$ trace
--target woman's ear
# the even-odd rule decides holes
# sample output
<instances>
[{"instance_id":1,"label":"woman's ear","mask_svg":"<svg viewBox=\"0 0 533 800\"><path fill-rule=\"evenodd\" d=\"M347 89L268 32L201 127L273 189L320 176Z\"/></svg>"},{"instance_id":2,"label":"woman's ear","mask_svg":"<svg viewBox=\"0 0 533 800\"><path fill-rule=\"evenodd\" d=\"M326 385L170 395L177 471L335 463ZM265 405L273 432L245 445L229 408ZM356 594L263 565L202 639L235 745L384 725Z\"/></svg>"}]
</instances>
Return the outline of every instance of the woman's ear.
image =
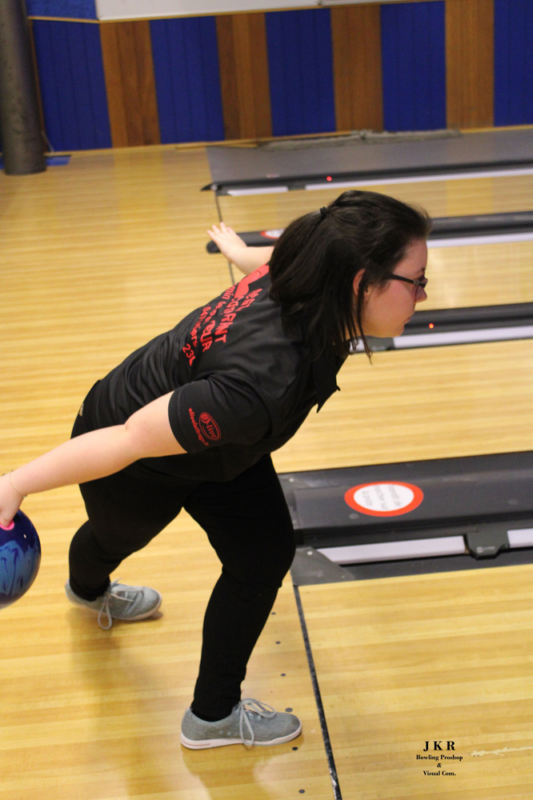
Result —
<instances>
[{"instance_id":1,"label":"woman's ear","mask_svg":"<svg viewBox=\"0 0 533 800\"><path fill-rule=\"evenodd\" d=\"M364 269L360 269L356 274L353 280L353 287L354 295L357 296L358 294L360 284L364 274Z\"/></svg>"}]
</instances>

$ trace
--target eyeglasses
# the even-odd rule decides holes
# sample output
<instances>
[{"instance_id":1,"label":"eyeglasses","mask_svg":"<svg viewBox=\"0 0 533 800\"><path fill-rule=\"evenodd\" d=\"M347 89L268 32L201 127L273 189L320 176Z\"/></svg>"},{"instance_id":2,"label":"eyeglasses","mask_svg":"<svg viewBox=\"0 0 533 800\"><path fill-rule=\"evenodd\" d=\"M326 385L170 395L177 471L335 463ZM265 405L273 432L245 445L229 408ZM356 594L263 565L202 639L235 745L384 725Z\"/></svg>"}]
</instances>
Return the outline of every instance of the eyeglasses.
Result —
<instances>
[{"instance_id":1,"label":"eyeglasses","mask_svg":"<svg viewBox=\"0 0 533 800\"><path fill-rule=\"evenodd\" d=\"M419 280L415 280L399 275L393 274L388 277L391 279L402 281L413 285L416 287L416 291L419 292L424 290L428 282L427 276Z\"/></svg>"}]
</instances>

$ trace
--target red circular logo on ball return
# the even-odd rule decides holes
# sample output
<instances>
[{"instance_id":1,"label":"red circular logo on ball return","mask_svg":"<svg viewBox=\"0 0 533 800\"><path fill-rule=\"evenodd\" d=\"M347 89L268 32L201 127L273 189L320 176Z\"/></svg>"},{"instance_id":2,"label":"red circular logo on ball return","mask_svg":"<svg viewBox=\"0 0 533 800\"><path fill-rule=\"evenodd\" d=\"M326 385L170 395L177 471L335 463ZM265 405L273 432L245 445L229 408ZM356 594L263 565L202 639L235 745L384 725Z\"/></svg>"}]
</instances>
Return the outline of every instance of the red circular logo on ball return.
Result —
<instances>
[{"instance_id":1,"label":"red circular logo on ball return","mask_svg":"<svg viewBox=\"0 0 533 800\"><path fill-rule=\"evenodd\" d=\"M361 513L372 516L389 517L402 515L410 512L419 506L424 498L422 490L415 485L396 481L392 482L376 482L359 485L351 488L345 493L345 501L352 508Z\"/></svg>"},{"instance_id":2,"label":"red circular logo on ball return","mask_svg":"<svg viewBox=\"0 0 533 800\"><path fill-rule=\"evenodd\" d=\"M200 415L199 420L200 429L205 436L213 441L217 441L221 438L221 434L219 426L211 416L211 415L206 412L202 412Z\"/></svg>"}]
</instances>

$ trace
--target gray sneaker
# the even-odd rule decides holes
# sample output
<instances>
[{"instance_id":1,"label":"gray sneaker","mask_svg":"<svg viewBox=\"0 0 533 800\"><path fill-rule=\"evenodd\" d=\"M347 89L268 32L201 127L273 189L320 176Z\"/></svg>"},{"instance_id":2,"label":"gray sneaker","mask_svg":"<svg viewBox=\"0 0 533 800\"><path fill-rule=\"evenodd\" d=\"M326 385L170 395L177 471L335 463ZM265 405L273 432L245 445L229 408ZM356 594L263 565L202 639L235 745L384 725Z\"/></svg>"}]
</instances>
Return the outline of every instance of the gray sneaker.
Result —
<instances>
[{"instance_id":1,"label":"gray sneaker","mask_svg":"<svg viewBox=\"0 0 533 800\"><path fill-rule=\"evenodd\" d=\"M154 614L161 605L162 597L160 593L151 588L130 586L121 584L116 580L110 584L108 590L94 601L88 601L76 595L70 586L69 580L65 585L66 596L73 604L86 607L98 613L98 623L103 630L108 630L112 627L113 619L129 621L142 620ZM102 623L102 616L107 617L107 626Z\"/></svg>"},{"instance_id":2,"label":"gray sneaker","mask_svg":"<svg viewBox=\"0 0 533 800\"><path fill-rule=\"evenodd\" d=\"M302 727L301 721L295 715L283 712L276 712L272 707L253 699L244 699L237 704L229 716L217 722L207 722L195 716L190 708L186 711L182 721L180 741L188 749L203 749L241 743L248 747L255 745L266 746L275 745L290 741L300 734Z\"/></svg>"}]
</instances>

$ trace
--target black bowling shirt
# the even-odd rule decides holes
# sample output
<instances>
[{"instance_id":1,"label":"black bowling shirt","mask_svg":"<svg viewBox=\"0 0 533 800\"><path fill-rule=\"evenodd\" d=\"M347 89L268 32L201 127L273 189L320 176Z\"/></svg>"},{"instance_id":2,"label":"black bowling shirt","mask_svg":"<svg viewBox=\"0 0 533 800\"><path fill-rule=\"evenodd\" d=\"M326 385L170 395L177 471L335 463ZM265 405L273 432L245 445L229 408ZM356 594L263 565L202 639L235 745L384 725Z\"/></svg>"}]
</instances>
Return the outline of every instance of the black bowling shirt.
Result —
<instances>
[{"instance_id":1,"label":"black bowling shirt","mask_svg":"<svg viewBox=\"0 0 533 800\"><path fill-rule=\"evenodd\" d=\"M161 335L131 355L96 386L84 412L92 428L124 423L132 413L158 397L173 391L169 405L169 420L174 436L187 453L178 456L144 459L127 469L148 481L230 480L258 461L264 455L278 449L294 435L314 405L320 408L336 389L336 374L344 361L328 350L317 360L312 359L313 345L290 337L283 331L280 308L269 296L270 281L268 267L264 265L203 307L191 313L172 330Z\"/></svg>"}]
</instances>

